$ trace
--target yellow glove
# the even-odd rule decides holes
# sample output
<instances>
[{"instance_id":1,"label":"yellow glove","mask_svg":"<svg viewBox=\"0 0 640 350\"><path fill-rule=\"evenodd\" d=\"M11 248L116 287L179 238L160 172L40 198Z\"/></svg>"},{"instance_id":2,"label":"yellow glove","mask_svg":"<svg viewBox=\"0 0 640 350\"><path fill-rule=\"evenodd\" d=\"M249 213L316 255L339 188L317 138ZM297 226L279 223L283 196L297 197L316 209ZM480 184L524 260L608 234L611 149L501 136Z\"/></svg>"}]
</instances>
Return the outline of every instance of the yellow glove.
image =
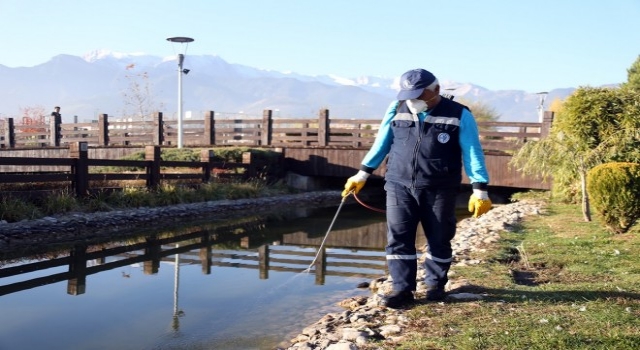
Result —
<instances>
[{"instance_id":1,"label":"yellow glove","mask_svg":"<svg viewBox=\"0 0 640 350\"><path fill-rule=\"evenodd\" d=\"M342 197L345 197L352 193L356 194L362 189L366 182L366 181L370 174L369 174L364 171L360 170L357 174L349 178L345 184L344 189L342 193Z\"/></svg>"},{"instance_id":2,"label":"yellow glove","mask_svg":"<svg viewBox=\"0 0 640 350\"><path fill-rule=\"evenodd\" d=\"M473 213L473 217L476 218L484 214L490 210L492 206L492 203L488 196L487 191L482 190L474 189L472 194L469 200L468 207L469 212Z\"/></svg>"}]
</instances>

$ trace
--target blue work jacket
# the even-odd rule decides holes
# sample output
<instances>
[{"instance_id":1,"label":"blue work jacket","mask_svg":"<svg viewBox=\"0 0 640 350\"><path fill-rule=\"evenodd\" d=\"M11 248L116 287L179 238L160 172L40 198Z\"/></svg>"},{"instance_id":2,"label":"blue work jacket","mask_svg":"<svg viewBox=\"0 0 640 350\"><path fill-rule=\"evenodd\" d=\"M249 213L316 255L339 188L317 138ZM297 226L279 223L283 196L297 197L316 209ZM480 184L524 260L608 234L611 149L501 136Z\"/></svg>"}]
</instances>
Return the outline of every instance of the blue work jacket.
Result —
<instances>
[{"instance_id":1,"label":"blue work jacket","mask_svg":"<svg viewBox=\"0 0 640 350\"><path fill-rule=\"evenodd\" d=\"M489 181L478 133L477 125L471 112L464 106L452 100L442 98L439 104L431 110L413 115L404 102L396 101L391 103L381 124L373 145L363 160L361 169L369 173L378 168L386 156L389 155L385 180L398 183L411 188L438 187L449 187L460 186L463 166L474 188L485 189Z\"/></svg>"}]
</instances>

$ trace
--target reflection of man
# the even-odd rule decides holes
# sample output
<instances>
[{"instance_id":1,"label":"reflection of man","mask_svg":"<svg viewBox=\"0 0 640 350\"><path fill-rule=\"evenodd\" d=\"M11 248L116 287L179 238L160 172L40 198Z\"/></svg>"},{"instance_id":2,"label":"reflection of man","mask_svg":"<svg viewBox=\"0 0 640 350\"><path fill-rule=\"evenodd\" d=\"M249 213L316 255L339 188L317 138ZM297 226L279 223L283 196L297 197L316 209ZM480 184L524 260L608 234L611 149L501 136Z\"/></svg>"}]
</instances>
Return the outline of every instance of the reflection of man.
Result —
<instances>
[{"instance_id":1,"label":"reflection of man","mask_svg":"<svg viewBox=\"0 0 640 350\"><path fill-rule=\"evenodd\" d=\"M55 118L56 117L61 118L60 109L62 109L58 106L56 106L55 105L54 110L51 114L51 117Z\"/></svg>"}]
</instances>

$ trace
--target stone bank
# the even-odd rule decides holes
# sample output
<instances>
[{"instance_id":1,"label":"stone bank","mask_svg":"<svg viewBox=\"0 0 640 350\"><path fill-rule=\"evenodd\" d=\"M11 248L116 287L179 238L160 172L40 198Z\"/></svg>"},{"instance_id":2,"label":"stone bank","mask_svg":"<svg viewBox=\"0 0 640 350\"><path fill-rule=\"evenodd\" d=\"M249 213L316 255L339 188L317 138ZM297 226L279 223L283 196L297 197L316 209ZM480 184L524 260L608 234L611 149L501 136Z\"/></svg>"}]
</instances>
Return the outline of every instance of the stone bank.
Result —
<instances>
[{"instance_id":1,"label":"stone bank","mask_svg":"<svg viewBox=\"0 0 640 350\"><path fill-rule=\"evenodd\" d=\"M0 253L30 249L36 246L48 246L73 244L79 242L90 242L101 239L121 237L135 230L147 229L151 226L155 227L188 224L184 221L201 218L223 220L240 217L248 213L252 215L271 212L277 212L279 208L323 207L337 205L341 202L341 191L318 191L268 197L231 200L221 200L160 207L146 207L133 209L91 213L73 213L11 223L0 221Z\"/></svg>"},{"instance_id":2,"label":"stone bank","mask_svg":"<svg viewBox=\"0 0 640 350\"><path fill-rule=\"evenodd\" d=\"M404 310L396 310L378 306L380 296L391 291L392 285L390 278L386 276L369 282L371 297L356 297L342 301L340 305L347 310L340 313L328 314L315 323L303 329L301 333L291 340L287 350L356 350L373 341L381 341L386 345L390 346L403 340L403 331L408 321ZM538 201L526 200L495 207L480 218L470 218L462 220L458 223L458 230L452 242L454 253L454 266L461 266L481 264L482 261L472 258L471 253L483 249L489 245L498 241L500 232L512 229L524 216L541 214L543 203ZM447 299L483 299L483 294L457 293L458 289L465 286L465 281L456 279L454 271L449 276L450 280L446 288L449 292ZM415 294L419 303L426 293L426 287L424 283L424 270L419 263L417 281L419 285Z\"/></svg>"}]
</instances>

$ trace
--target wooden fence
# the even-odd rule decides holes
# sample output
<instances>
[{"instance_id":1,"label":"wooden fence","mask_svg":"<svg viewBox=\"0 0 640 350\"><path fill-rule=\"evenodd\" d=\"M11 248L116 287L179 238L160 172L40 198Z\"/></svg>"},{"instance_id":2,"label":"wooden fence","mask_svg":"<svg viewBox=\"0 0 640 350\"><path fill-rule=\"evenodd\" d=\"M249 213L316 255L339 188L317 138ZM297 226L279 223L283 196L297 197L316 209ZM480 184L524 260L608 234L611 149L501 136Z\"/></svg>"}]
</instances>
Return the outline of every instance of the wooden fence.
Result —
<instances>
[{"instance_id":1,"label":"wooden fence","mask_svg":"<svg viewBox=\"0 0 640 350\"><path fill-rule=\"evenodd\" d=\"M147 188L156 189L163 180L189 180L204 183L211 181L213 169L242 169L242 176L249 178L256 176L256 167L251 152L244 152L242 163L216 161L211 150L202 150L199 162L179 161L161 161L161 146L145 146L145 160L88 159L88 142L76 142L69 145L68 158L0 157L0 166L5 165L16 166L67 167L69 171L63 172L11 173L0 173L0 183L41 183L64 182L70 183L76 196L83 197L90 193L90 181L111 181L144 180ZM117 167L140 168L143 172L94 173L90 172L90 167ZM189 168L199 170L187 172L160 172L168 168Z\"/></svg>"},{"instance_id":2,"label":"wooden fence","mask_svg":"<svg viewBox=\"0 0 640 350\"><path fill-rule=\"evenodd\" d=\"M372 145L378 130L380 121L373 119L339 119L329 118L329 109L321 109L317 118L274 118L272 110L264 110L262 117L225 118L216 116L214 111L206 112L202 119L193 119L183 120L183 142L185 146L222 146L329 147L367 148ZM152 120L124 120L113 118L105 114L100 115L96 123L62 123L60 118L51 118L48 124L36 125L16 125L12 117L0 124L0 147L4 148L65 146L78 142L85 142L91 146L142 145L168 146L177 144L177 120L165 120L162 113L157 113ZM544 137L548 134L553 118L552 112L546 112L543 123L519 122L480 122L481 140L486 151L512 151L518 148L523 142Z\"/></svg>"}]
</instances>

